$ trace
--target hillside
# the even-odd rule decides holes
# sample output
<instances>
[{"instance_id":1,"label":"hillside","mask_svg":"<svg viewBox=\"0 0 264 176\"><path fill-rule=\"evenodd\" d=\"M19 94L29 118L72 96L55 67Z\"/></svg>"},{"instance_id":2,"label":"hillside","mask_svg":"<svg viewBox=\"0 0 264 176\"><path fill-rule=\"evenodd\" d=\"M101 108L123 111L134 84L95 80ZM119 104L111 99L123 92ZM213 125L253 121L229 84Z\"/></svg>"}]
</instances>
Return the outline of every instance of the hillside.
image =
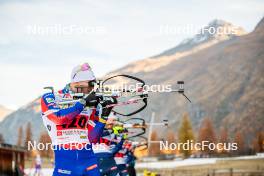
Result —
<instances>
[{"instance_id":1,"label":"hillside","mask_svg":"<svg viewBox=\"0 0 264 176\"><path fill-rule=\"evenodd\" d=\"M172 123L171 128L176 132L177 127L180 122L180 117L184 112L188 112L192 120L194 128L197 129L205 116L213 119L216 130L225 125L231 136L235 131L240 130L249 140L259 130L264 128L264 82L263 78L264 66L263 62L264 60L264 25L263 18L252 33L246 35L233 37L197 51L181 56L182 52L177 52L169 56L164 57L162 53L160 57L144 59L130 64L116 71L109 73L109 75L113 75L121 73L129 74L143 78L149 84L171 84L176 86L177 80L184 80L186 84L187 95L191 98L192 103L188 104L185 99L178 95L171 95L157 94L152 96L148 108L142 116L149 117L152 110L156 111L158 119L168 118Z\"/></svg>"},{"instance_id":2,"label":"hillside","mask_svg":"<svg viewBox=\"0 0 264 176\"><path fill-rule=\"evenodd\" d=\"M151 58L159 58L163 56L170 56L174 55L175 58L175 53L182 53L185 51L190 51L190 50L194 51L198 51L205 48L213 45L219 42L237 37L238 36L245 35L246 31L241 27L232 24L232 23L221 20L216 19L212 21L208 24L208 25L201 29L194 37L185 39L178 45L177 46L165 51L158 55Z\"/></svg>"},{"instance_id":3,"label":"hillside","mask_svg":"<svg viewBox=\"0 0 264 176\"><path fill-rule=\"evenodd\" d=\"M40 101L39 97L28 104L20 108L16 111L8 115L0 124L0 133L3 134L6 143L16 144L17 140L18 132L19 127L22 126L23 128L23 134L25 138L26 127L28 122L29 123L30 122L32 126L32 135L33 139L38 140L39 138L40 133L45 130L41 117L40 105Z\"/></svg>"},{"instance_id":4,"label":"hillside","mask_svg":"<svg viewBox=\"0 0 264 176\"><path fill-rule=\"evenodd\" d=\"M5 117L12 112L12 110L5 107L1 105L0 106L0 123L3 119L4 120Z\"/></svg>"}]
</instances>

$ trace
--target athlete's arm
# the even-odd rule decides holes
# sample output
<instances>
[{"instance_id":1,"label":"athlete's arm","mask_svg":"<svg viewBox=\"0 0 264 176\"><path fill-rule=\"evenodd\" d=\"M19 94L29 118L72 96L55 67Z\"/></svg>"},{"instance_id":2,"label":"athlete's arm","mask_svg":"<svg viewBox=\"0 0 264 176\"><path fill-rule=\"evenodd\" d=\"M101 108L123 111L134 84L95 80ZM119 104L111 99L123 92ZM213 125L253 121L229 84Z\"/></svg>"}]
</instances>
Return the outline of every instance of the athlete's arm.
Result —
<instances>
[{"instance_id":1,"label":"athlete's arm","mask_svg":"<svg viewBox=\"0 0 264 176\"><path fill-rule=\"evenodd\" d=\"M70 123L84 108L84 104L78 102L73 106L68 108L62 109L59 108L55 101L55 97L53 93L47 93L43 95L41 99L41 104L42 114L52 121L57 125Z\"/></svg>"},{"instance_id":2,"label":"athlete's arm","mask_svg":"<svg viewBox=\"0 0 264 176\"><path fill-rule=\"evenodd\" d=\"M118 103L117 102L116 98L109 98L102 103L97 105L96 112L94 116L94 117L89 118L94 122L90 122L93 124L93 127L89 129L89 132L88 136L89 140L93 143L97 143L98 142L100 137L102 136L105 125L109 115L113 107L110 107L106 108L106 106L114 104Z\"/></svg>"},{"instance_id":3,"label":"athlete's arm","mask_svg":"<svg viewBox=\"0 0 264 176\"><path fill-rule=\"evenodd\" d=\"M111 149L111 153L114 155L119 151L121 150L124 142L124 139L121 139L121 140L115 147Z\"/></svg>"},{"instance_id":4,"label":"athlete's arm","mask_svg":"<svg viewBox=\"0 0 264 176\"><path fill-rule=\"evenodd\" d=\"M102 118L102 107L99 103L98 105L95 113L91 118L90 116L90 123L88 124L89 134L88 132L88 137L90 141L90 142L95 143L99 142L101 136L102 136L104 128L106 123L106 119L104 118Z\"/></svg>"},{"instance_id":5,"label":"athlete's arm","mask_svg":"<svg viewBox=\"0 0 264 176\"><path fill-rule=\"evenodd\" d=\"M129 163L133 161L134 159L133 153L131 152L127 152L126 155L127 155L126 159L126 163Z\"/></svg>"}]
</instances>

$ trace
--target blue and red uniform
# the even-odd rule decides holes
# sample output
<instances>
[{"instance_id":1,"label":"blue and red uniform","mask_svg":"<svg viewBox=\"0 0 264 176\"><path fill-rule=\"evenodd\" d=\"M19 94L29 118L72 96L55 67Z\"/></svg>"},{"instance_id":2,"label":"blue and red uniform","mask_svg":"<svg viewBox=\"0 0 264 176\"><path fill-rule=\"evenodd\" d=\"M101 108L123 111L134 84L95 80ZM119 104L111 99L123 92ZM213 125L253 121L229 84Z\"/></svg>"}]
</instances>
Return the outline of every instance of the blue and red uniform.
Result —
<instances>
[{"instance_id":1,"label":"blue and red uniform","mask_svg":"<svg viewBox=\"0 0 264 176\"><path fill-rule=\"evenodd\" d=\"M119 172L114 159L114 155L122 148L124 141L123 139L117 136L117 135L106 130L100 138L99 143L97 143L95 148L94 149L95 154L99 161L99 168L102 176L103 175L112 175L114 176L118 174L118 172Z\"/></svg>"},{"instance_id":2,"label":"blue and red uniform","mask_svg":"<svg viewBox=\"0 0 264 176\"><path fill-rule=\"evenodd\" d=\"M51 93L47 93L42 96L41 100L42 116L43 122L51 138L53 147L56 149L54 150L55 156L55 166L53 174L55 176L63 175L86 176L99 176L100 174L97 163L97 158L96 158L92 149L92 143L96 143L103 131L105 124L105 120L101 120L102 109L100 104L95 108L92 109L87 107L81 102L77 102L74 104L68 104L60 105L59 101L60 102L66 101L63 98L72 98L70 92L66 88L57 94Z\"/></svg>"}]
</instances>

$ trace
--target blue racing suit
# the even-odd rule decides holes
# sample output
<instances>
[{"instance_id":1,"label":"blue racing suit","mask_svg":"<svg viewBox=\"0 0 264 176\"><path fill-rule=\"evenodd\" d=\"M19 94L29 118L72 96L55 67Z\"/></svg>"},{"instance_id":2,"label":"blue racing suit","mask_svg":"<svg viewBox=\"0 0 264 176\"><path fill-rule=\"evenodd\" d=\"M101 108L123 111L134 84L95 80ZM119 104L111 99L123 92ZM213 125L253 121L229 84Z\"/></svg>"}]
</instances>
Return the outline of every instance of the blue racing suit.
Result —
<instances>
[{"instance_id":1,"label":"blue racing suit","mask_svg":"<svg viewBox=\"0 0 264 176\"><path fill-rule=\"evenodd\" d=\"M42 119L52 141L55 155L55 166L53 174L55 176L63 176L67 175L76 176L98 176L100 175L97 163L98 163L97 158L96 158L92 149L92 143L97 142L97 140L102 133L105 125L105 120L100 119L102 110L100 103L96 108L90 108L86 107L80 102L72 104L67 104L61 105L60 102L64 102L66 98L71 100L71 93L68 89L64 89L57 94L51 93L47 93L43 95L41 99Z\"/></svg>"},{"instance_id":2,"label":"blue racing suit","mask_svg":"<svg viewBox=\"0 0 264 176\"><path fill-rule=\"evenodd\" d=\"M105 175L114 176L118 174L118 169L115 162L114 155L122 148L124 141L124 140L113 133L110 133L108 130L103 133L102 137L100 137L100 142L95 146L97 146L96 149L94 149L95 154L99 161L99 167L101 175Z\"/></svg>"}]
</instances>

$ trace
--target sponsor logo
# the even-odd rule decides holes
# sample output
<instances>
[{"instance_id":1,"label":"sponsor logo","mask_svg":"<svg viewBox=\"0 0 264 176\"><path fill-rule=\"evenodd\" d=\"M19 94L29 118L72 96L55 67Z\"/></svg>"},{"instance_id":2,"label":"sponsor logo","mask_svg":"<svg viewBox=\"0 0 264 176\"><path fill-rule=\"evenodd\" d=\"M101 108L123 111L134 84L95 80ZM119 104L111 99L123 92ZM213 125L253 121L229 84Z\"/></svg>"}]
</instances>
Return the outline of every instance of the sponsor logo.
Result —
<instances>
[{"instance_id":1,"label":"sponsor logo","mask_svg":"<svg viewBox=\"0 0 264 176\"><path fill-rule=\"evenodd\" d=\"M62 136L62 132L60 131L58 131L57 134L57 136Z\"/></svg>"},{"instance_id":2,"label":"sponsor logo","mask_svg":"<svg viewBox=\"0 0 264 176\"><path fill-rule=\"evenodd\" d=\"M47 126L48 131L51 131L51 127L52 126L48 125Z\"/></svg>"},{"instance_id":3,"label":"sponsor logo","mask_svg":"<svg viewBox=\"0 0 264 176\"><path fill-rule=\"evenodd\" d=\"M118 168L115 166L110 169L111 170L116 170Z\"/></svg>"},{"instance_id":4,"label":"sponsor logo","mask_svg":"<svg viewBox=\"0 0 264 176\"><path fill-rule=\"evenodd\" d=\"M58 169L58 172L64 174L70 175L71 173L72 172L68 170Z\"/></svg>"},{"instance_id":5,"label":"sponsor logo","mask_svg":"<svg viewBox=\"0 0 264 176\"><path fill-rule=\"evenodd\" d=\"M56 101L52 98L46 98L47 103L54 103Z\"/></svg>"}]
</instances>

